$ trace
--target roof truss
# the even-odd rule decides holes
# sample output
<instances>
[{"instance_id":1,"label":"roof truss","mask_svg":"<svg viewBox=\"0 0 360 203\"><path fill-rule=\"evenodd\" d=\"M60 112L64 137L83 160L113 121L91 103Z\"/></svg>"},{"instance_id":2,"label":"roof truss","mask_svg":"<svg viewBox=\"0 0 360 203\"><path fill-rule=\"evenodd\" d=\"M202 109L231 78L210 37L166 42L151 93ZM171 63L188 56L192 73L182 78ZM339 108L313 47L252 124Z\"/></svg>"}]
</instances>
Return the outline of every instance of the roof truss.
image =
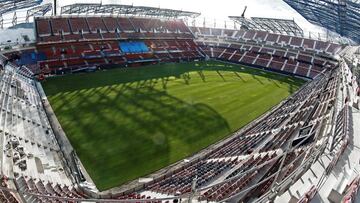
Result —
<instances>
[{"instance_id":1,"label":"roof truss","mask_svg":"<svg viewBox=\"0 0 360 203\"><path fill-rule=\"evenodd\" d=\"M359 43L360 43L360 0L283 0L288 4L294 9L298 12L306 19L312 23L326 28L331 31L338 33L342 36L347 37Z\"/></svg>"},{"instance_id":2,"label":"roof truss","mask_svg":"<svg viewBox=\"0 0 360 203\"><path fill-rule=\"evenodd\" d=\"M172 18L189 17L194 18L200 16L200 13L186 11L169 9L165 9L152 7L127 5L113 4L102 5L104 4L73 4L67 5L61 8L61 15L68 14L101 14L124 15L142 16L153 17L159 17Z\"/></svg>"},{"instance_id":3,"label":"roof truss","mask_svg":"<svg viewBox=\"0 0 360 203\"><path fill-rule=\"evenodd\" d=\"M257 30L266 31L271 33L282 34L293 36L297 36L302 37L304 33L302 29L298 26L294 20L281 19L267 18L254 17L250 18L250 19L239 16L229 16L229 18L233 20L237 23L240 24L241 28L252 30Z\"/></svg>"},{"instance_id":4,"label":"roof truss","mask_svg":"<svg viewBox=\"0 0 360 203\"><path fill-rule=\"evenodd\" d=\"M42 0L3 0L1 1L0 2L0 15L4 14L5 13L20 9L32 7L38 5L39 5L44 1Z\"/></svg>"},{"instance_id":5,"label":"roof truss","mask_svg":"<svg viewBox=\"0 0 360 203\"><path fill-rule=\"evenodd\" d=\"M44 15L52 10L52 4L50 3L46 4L45 4L35 7L32 8L27 11L26 20L27 21L29 21L29 18L32 16L44 16Z\"/></svg>"}]
</instances>

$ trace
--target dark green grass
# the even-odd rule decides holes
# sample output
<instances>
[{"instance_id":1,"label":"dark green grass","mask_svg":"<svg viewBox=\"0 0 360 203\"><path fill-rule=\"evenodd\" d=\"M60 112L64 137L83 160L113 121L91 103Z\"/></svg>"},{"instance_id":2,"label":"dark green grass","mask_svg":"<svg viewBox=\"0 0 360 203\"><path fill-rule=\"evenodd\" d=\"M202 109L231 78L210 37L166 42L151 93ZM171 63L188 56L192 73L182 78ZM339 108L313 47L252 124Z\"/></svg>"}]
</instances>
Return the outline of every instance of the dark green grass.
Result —
<instances>
[{"instance_id":1,"label":"dark green grass","mask_svg":"<svg viewBox=\"0 0 360 203\"><path fill-rule=\"evenodd\" d=\"M72 144L88 172L100 190L108 189L153 172L182 159L228 136L233 132L247 124L296 91L305 82L298 79L235 65L218 62L196 62L184 64L172 64L149 66L140 68L116 69L93 73L72 75L48 79L43 84L45 91L58 118Z\"/></svg>"}]
</instances>

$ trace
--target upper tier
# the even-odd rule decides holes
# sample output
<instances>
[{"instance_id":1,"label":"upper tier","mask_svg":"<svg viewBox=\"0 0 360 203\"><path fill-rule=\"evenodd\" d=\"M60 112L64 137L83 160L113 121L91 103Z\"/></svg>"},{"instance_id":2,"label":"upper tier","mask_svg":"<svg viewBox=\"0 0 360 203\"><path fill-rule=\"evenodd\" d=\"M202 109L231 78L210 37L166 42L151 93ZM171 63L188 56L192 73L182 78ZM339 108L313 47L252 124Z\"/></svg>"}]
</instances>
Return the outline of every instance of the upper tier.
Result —
<instances>
[{"instance_id":1,"label":"upper tier","mask_svg":"<svg viewBox=\"0 0 360 203\"><path fill-rule=\"evenodd\" d=\"M63 41L78 41L87 40L110 39L159 38L192 38L193 36L188 28L182 20L167 20L143 18L127 17L83 17L79 16L73 17L65 17L40 17L35 19L36 35L38 43L45 43Z\"/></svg>"},{"instance_id":2,"label":"upper tier","mask_svg":"<svg viewBox=\"0 0 360 203\"><path fill-rule=\"evenodd\" d=\"M222 29L216 28L194 27L190 27L190 29L194 35L198 38L202 38L209 39L213 38L234 41L245 41L250 43L257 42L263 44L279 46L286 48L297 49L304 51L325 53L330 55L334 55L338 53L341 49L341 45L336 43L314 39L284 35L271 33L263 31L249 30L242 29L240 30Z\"/></svg>"}]
</instances>

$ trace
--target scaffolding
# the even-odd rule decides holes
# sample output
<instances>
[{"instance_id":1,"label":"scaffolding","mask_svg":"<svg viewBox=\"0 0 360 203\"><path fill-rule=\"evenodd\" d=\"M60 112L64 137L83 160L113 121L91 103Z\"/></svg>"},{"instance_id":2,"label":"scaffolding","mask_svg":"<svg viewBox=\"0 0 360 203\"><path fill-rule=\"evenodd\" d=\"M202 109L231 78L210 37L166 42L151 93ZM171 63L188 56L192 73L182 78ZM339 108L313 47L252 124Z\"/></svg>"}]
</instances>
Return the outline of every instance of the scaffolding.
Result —
<instances>
[{"instance_id":1,"label":"scaffolding","mask_svg":"<svg viewBox=\"0 0 360 203\"><path fill-rule=\"evenodd\" d=\"M173 18L195 18L201 15L201 13L178 10L158 8L153 7L128 5L112 4L102 5L104 4L85 4L79 3L81 4L74 4L68 5L61 7L61 15L70 14L92 14L97 15L95 14L110 15L128 15L135 16L150 17Z\"/></svg>"},{"instance_id":2,"label":"scaffolding","mask_svg":"<svg viewBox=\"0 0 360 203\"><path fill-rule=\"evenodd\" d=\"M29 22L30 17L35 16L43 16L49 12L52 11L52 4L50 3L46 4L45 4L35 7L32 8L28 10L27 9L26 22Z\"/></svg>"},{"instance_id":3,"label":"scaffolding","mask_svg":"<svg viewBox=\"0 0 360 203\"><path fill-rule=\"evenodd\" d=\"M242 16L229 16L229 18L239 24L242 29L255 30L264 31L277 34L282 34L286 35L302 37L304 36L304 32L303 31L297 24L294 20L282 19L266 18L254 17L250 18L246 18Z\"/></svg>"},{"instance_id":4,"label":"scaffolding","mask_svg":"<svg viewBox=\"0 0 360 203\"><path fill-rule=\"evenodd\" d=\"M0 15L2 15L9 12L21 9L28 8L39 5L44 1L42 0L4 0L0 1Z\"/></svg>"}]
</instances>

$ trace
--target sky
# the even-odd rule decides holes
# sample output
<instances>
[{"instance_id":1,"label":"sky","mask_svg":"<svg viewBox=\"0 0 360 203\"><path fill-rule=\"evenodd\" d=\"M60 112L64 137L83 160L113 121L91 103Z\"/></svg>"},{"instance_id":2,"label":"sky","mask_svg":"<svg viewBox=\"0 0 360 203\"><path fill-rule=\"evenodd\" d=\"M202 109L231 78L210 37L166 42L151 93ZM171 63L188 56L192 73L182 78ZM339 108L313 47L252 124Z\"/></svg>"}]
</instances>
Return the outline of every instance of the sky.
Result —
<instances>
[{"instance_id":1,"label":"sky","mask_svg":"<svg viewBox=\"0 0 360 203\"><path fill-rule=\"evenodd\" d=\"M221 1L207 0L101 0L58 0L59 7L76 2L91 3L116 4L123 4L139 6L148 6L173 9L199 12L203 15L197 19L197 23L202 25L205 17L205 19L207 26L213 26L215 19L217 26L223 26L225 21L229 21L227 23L228 27L233 25L227 16L234 16L241 15L246 5L248 7L245 16L248 17L265 17L272 18L293 19L304 29L305 33L311 31L320 31L318 27L313 25L308 22L299 14L284 2L281 0L225 0Z\"/></svg>"}]
</instances>

